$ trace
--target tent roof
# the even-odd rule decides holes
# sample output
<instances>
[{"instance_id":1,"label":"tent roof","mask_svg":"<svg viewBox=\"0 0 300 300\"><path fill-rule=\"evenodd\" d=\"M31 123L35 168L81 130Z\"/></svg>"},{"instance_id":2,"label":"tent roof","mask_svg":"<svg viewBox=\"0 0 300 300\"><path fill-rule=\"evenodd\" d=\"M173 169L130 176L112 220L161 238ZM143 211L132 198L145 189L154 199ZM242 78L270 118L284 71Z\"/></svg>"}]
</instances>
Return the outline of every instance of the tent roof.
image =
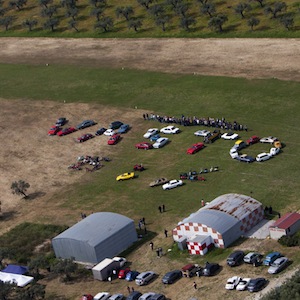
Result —
<instances>
[{"instance_id":1,"label":"tent roof","mask_svg":"<svg viewBox=\"0 0 300 300\"><path fill-rule=\"evenodd\" d=\"M35 277L21 275L17 274L10 273L0 272L0 281L1 281L13 284L14 283L18 285L16 286L22 287L26 286L28 284L35 279L33 278Z\"/></svg>"},{"instance_id":2,"label":"tent roof","mask_svg":"<svg viewBox=\"0 0 300 300\"><path fill-rule=\"evenodd\" d=\"M11 264L9 264L6 268L2 270L2 272L16 274L20 274L22 275L28 272L28 267L24 266L15 265Z\"/></svg>"}]
</instances>

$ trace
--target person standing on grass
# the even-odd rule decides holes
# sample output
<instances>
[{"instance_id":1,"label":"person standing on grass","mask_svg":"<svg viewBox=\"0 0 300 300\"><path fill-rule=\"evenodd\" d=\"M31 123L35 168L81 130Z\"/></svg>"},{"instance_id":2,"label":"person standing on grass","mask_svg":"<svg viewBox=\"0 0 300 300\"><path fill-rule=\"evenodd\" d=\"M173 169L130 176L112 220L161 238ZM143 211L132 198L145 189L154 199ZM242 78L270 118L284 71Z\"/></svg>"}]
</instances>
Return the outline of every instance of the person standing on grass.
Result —
<instances>
[{"instance_id":1,"label":"person standing on grass","mask_svg":"<svg viewBox=\"0 0 300 300\"><path fill-rule=\"evenodd\" d=\"M165 228L164 232L166 239L168 236L168 232Z\"/></svg>"},{"instance_id":2,"label":"person standing on grass","mask_svg":"<svg viewBox=\"0 0 300 300\"><path fill-rule=\"evenodd\" d=\"M194 280L193 285L194 289L197 289L197 284Z\"/></svg>"}]
</instances>

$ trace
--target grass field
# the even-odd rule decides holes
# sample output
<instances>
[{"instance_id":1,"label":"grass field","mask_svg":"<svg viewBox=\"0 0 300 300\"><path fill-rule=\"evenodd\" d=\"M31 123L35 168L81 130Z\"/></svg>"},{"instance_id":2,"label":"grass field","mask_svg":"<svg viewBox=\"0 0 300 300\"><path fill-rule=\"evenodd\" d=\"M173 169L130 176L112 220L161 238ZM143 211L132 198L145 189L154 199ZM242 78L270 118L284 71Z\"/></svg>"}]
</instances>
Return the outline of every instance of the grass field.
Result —
<instances>
[{"instance_id":1,"label":"grass field","mask_svg":"<svg viewBox=\"0 0 300 300\"><path fill-rule=\"evenodd\" d=\"M162 31L161 26L157 26L155 22L155 17L149 13L149 10L142 6L135 0L128 0L120 2L116 0L107 1L107 7L105 8L103 16L112 18L114 25L107 33L100 29L95 29L96 17L90 14L94 7L88 0L84 0L77 4L78 13L74 16L76 27L78 32L69 26L69 22L72 18L66 16L67 9L61 6L61 0L55 0L48 6L57 8L52 18L57 19L59 23L52 32L50 28L44 30L44 25L49 17L42 17L42 8L37 0L28 0L26 5L20 9L12 9L9 5L9 1L4 1L2 7L6 9L4 17L10 17L14 18L7 31L5 26L1 26L0 32L0 36L31 36L39 37L43 36L70 37L144 37L299 37L300 20L299 13L299 1L291 0L286 0L287 9L279 12L277 18L271 18L271 15L266 15L264 11L267 6L273 6L276 1L264 0L264 8L256 1L250 2L251 10L244 12L244 18L239 14L235 12L235 8L241 1L236 0L226 1L213 1L216 11L213 15L222 14L227 15L228 21L224 24L222 33L216 32L208 27L209 16L200 12L200 2L193 0L186 0L182 2L189 6L185 16L192 17L196 23L187 30L180 27L181 15L175 13L171 5L167 5L165 0L158 0L150 4L150 8L158 4L165 8L163 15L167 17L166 30ZM122 17L116 18L116 7L124 7L131 6L134 14L130 15L130 19L138 19L142 21L142 25L137 32L128 28L128 22ZM293 16L294 24L288 31L279 21L281 17L286 15ZM25 20L35 20L39 23L29 32L27 28L22 25ZM250 17L258 18L260 23L251 30L247 23Z\"/></svg>"}]
</instances>

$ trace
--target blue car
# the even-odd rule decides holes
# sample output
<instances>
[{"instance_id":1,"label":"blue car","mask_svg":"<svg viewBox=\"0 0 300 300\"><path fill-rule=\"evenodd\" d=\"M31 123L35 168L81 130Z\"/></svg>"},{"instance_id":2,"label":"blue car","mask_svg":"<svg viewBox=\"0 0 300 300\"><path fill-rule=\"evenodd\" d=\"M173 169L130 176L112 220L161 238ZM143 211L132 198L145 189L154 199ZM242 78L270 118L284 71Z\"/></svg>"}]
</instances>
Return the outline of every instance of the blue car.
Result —
<instances>
[{"instance_id":1,"label":"blue car","mask_svg":"<svg viewBox=\"0 0 300 300\"><path fill-rule=\"evenodd\" d=\"M158 140L161 136L158 134L153 135L150 139L150 141L157 141L157 138Z\"/></svg>"},{"instance_id":2,"label":"blue car","mask_svg":"<svg viewBox=\"0 0 300 300\"><path fill-rule=\"evenodd\" d=\"M130 281L136 280L135 279L140 273L136 271L131 271L127 273L125 277L125 280Z\"/></svg>"},{"instance_id":3,"label":"blue car","mask_svg":"<svg viewBox=\"0 0 300 300\"><path fill-rule=\"evenodd\" d=\"M129 125L127 124L123 124L123 126L122 124L118 130L119 135L120 134L125 133L129 130Z\"/></svg>"},{"instance_id":4,"label":"blue car","mask_svg":"<svg viewBox=\"0 0 300 300\"><path fill-rule=\"evenodd\" d=\"M265 260L264 258L263 265L265 265L270 266L276 259L281 257L282 256L280 252L272 252L268 254L267 253Z\"/></svg>"}]
</instances>

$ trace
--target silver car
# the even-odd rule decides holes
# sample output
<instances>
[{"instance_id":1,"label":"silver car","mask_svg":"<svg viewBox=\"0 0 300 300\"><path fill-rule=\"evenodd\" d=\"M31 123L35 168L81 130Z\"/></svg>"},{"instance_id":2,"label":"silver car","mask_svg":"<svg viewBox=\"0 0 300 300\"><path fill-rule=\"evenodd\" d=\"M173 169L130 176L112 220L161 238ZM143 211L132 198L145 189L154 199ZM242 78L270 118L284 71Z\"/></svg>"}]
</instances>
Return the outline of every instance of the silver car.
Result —
<instances>
[{"instance_id":1,"label":"silver car","mask_svg":"<svg viewBox=\"0 0 300 300\"><path fill-rule=\"evenodd\" d=\"M287 266L288 262L288 258L286 257L279 257L281 258L277 258L271 265L268 270L269 275L270 274L274 274L278 273L284 269Z\"/></svg>"},{"instance_id":2,"label":"silver car","mask_svg":"<svg viewBox=\"0 0 300 300\"><path fill-rule=\"evenodd\" d=\"M156 275L153 271L146 271L141 273L136 277L135 282L139 286L148 284Z\"/></svg>"}]
</instances>

